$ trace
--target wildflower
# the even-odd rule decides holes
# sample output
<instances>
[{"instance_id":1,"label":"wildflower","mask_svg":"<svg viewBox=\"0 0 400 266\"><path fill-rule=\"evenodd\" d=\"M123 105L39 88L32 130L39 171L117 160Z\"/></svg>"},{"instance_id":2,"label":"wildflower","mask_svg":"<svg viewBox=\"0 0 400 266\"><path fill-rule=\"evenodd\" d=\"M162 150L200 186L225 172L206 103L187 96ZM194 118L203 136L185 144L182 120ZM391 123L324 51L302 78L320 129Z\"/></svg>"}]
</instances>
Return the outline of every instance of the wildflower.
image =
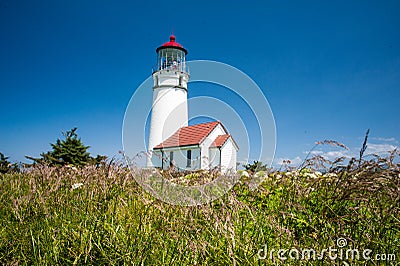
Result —
<instances>
[{"instance_id":1,"label":"wildflower","mask_svg":"<svg viewBox=\"0 0 400 266\"><path fill-rule=\"evenodd\" d=\"M239 173L241 177L249 177L249 173L246 171L242 170L237 172Z\"/></svg>"},{"instance_id":2,"label":"wildflower","mask_svg":"<svg viewBox=\"0 0 400 266\"><path fill-rule=\"evenodd\" d=\"M310 178L314 179L318 177L315 173L309 173L306 175Z\"/></svg>"},{"instance_id":3,"label":"wildflower","mask_svg":"<svg viewBox=\"0 0 400 266\"><path fill-rule=\"evenodd\" d=\"M284 174L288 177L290 177L295 179L299 176L299 172L297 171L289 171Z\"/></svg>"},{"instance_id":4,"label":"wildflower","mask_svg":"<svg viewBox=\"0 0 400 266\"><path fill-rule=\"evenodd\" d=\"M335 173L327 173L323 176L328 178L333 177L337 177L337 174Z\"/></svg>"},{"instance_id":5,"label":"wildflower","mask_svg":"<svg viewBox=\"0 0 400 266\"><path fill-rule=\"evenodd\" d=\"M79 188L84 185L82 184L84 183L76 183L72 185L72 190Z\"/></svg>"},{"instance_id":6,"label":"wildflower","mask_svg":"<svg viewBox=\"0 0 400 266\"><path fill-rule=\"evenodd\" d=\"M260 172L255 173L254 177L258 178L263 177L267 174L263 171L258 171Z\"/></svg>"}]
</instances>

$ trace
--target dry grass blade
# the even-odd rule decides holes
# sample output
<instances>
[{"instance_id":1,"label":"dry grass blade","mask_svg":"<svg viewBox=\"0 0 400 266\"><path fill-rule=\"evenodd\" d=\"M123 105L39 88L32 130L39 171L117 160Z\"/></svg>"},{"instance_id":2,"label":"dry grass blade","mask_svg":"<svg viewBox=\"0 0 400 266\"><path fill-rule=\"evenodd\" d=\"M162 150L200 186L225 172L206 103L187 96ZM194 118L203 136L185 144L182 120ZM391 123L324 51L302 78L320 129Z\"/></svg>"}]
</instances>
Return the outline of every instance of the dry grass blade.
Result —
<instances>
[{"instance_id":1,"label":"dry grass blade","mask_svg":"<svg viewBox=\"0 0 400 266\"><path fill-rule=\"evenodd\" d=\"M359 164L361 164L362 158L367 148L368 137L370 130L369 128L366 132L366 133L362 147L359 154Z\"/></svg>"}]
</instances>

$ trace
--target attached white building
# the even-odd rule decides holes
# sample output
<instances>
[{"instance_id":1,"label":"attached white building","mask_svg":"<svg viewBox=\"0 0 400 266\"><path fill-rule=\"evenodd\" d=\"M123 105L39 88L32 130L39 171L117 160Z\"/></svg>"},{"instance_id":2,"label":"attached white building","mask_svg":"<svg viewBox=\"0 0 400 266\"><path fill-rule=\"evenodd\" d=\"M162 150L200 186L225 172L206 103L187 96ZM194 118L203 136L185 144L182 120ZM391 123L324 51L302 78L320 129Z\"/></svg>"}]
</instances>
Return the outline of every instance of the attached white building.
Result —
<instances>
[{"instance_id":1,"label":"attached white building","mask_svg":"<svg viewBox=\"0 0 400 266\"><path fill-rule=\"evenodd\" d=\"M175 36L171 35L170 41L165 43L156 49L157 55L157 63L152 75L154 83L153 88L153 101L149 134L147 167L159 167L163 169L173 167L178 170L219 169L223 172L230 170L236 170L236 154L238 150L238 146L232 137L220 122L212 122L188 126L187 86L190 77L186 62L187 50L181 45L175 41Z\"/></svg>"},{"instance_id":2,"label":"attached white building","mask_svg":"<svg viewBox=\"0 0 400 266\"><path fill-rule=\"evenodd\" d=\"M221 122L210 122L209 123L199 124L180 128L170 137L163 142L153 148L153 165L165 169L173 167L179 170L214 169L219 169L223 172L230 170L236 170L236 154L238 150L238 146L231 135L230 136Z\"/></svg>"}]
</instances>

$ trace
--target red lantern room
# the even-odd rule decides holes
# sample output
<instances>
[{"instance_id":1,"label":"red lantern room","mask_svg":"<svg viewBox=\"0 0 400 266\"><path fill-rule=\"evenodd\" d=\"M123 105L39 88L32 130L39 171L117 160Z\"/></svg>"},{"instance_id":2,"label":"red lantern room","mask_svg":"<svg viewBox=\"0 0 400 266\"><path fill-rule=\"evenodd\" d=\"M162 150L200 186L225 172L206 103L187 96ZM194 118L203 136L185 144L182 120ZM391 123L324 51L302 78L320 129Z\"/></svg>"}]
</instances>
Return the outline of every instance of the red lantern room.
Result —
<instances>
[{"instance_id":1,"label":"red lantern room","mask_svg":"<svg viewBox=\"0 0 400 266\"><path fill-rule=\"evenodd\" d=\"M185 56L187 55L187 50L180 44L175 41L175 35L170 35L170 41L165 43L156 49L157 55L157 65L155 71L164 70L174 70L184 72L188 72L186 66L186 60Z\"/></svg>"}]
</instances>

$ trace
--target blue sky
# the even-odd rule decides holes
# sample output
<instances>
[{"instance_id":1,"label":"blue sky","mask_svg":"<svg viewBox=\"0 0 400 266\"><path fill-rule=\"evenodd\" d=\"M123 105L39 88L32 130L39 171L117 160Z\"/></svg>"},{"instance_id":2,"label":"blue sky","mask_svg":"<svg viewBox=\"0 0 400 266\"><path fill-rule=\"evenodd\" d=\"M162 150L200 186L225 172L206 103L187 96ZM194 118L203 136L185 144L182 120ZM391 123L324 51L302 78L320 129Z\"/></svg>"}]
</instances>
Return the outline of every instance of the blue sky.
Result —
<instances>
[{"instance_id":1,"label":"blue sky","mask_svg":"<svg viewBox=\"0 0 400 266\"><path fill-rule=\"evenodd\" d=\"M10 157L11 162L25 161L24 155L35 156L50 149L50 143L61 137L61 132L76 127L84 143L91 146L91 154L117 155L122 148L121 135L124 112L134 91L150 74L156 58L155 49L167 40L172 31L189 52L188 60L203 59L219 61L235 66L247 74L261 87L273 111L277 130L276 160L290 159L294 162L299 161L317 140L332 139L342 142L350 147L350 151L331 150L317 151L329 156L345 154L350 156L356 154L362 143L365 132L370 127L370 152L379 152L399 146L400 134L399 111L400 89L400 21L398 1L250 1L243 2L223 1L141 1L137 3L130 1L37 1L1 0L0 5L0 105L2 113L0 117L0 151Z\"/></svg>"}]
</instances>

